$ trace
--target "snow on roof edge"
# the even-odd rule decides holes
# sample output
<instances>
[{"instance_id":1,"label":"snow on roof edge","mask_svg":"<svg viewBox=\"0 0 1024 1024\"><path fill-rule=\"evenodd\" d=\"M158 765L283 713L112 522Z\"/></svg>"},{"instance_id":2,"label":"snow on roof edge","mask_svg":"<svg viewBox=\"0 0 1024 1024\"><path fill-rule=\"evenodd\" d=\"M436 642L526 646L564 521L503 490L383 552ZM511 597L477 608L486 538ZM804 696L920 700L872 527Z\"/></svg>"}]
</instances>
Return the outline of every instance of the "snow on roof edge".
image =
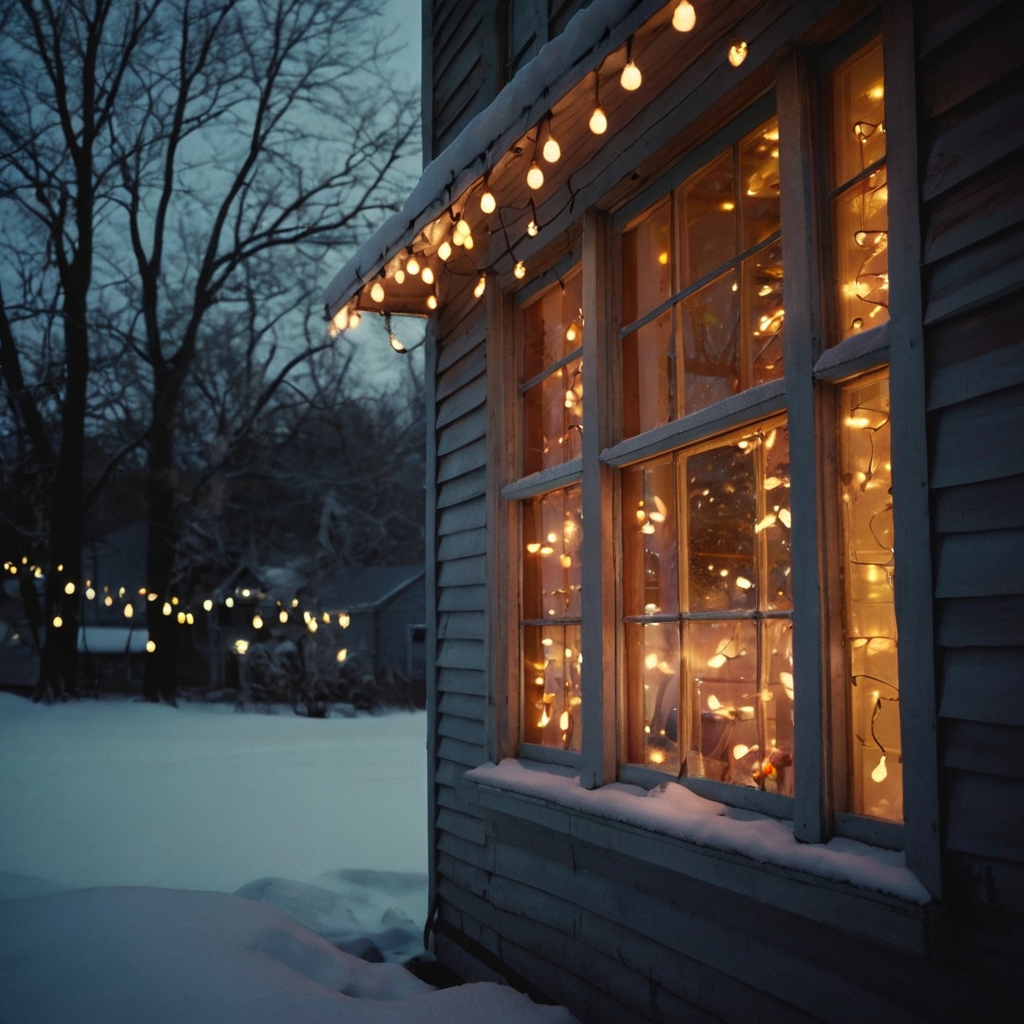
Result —
<instances>
[{"instance_id":1,"label":"snow on roof edge","mask_svg":"<svg viewBox=\"0 0 1024 1024\"><path fill-rule=\"evenodd\" d=\"M539 52L424 170L401 210L390 217L362 244L323 291L329 319L398 252L410 242L480 176L496 164L513 143L531 127L607 55L625 43L627 37L666 5L666 0L595 0L572 17L563 32L543 46Z\"/></svg>"}]
</instances>

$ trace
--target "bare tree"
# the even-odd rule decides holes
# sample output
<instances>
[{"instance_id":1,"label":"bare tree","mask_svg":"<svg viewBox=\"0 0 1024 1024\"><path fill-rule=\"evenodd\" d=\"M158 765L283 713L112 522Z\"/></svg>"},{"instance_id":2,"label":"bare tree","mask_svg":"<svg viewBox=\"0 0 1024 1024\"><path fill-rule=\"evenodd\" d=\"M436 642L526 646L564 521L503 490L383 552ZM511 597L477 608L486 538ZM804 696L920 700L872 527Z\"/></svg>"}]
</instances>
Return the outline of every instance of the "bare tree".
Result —
<instances>
[{"instance_id":1,"label":"bare tree","mask_svg":"<svg viewBox=\"0 0 1024 1024\"><path fill-rule=\"evenodd\" d=\"M394 172L416 141L416 104L393 89L378 65L384 50L375 32L372 0L165 0L117 4L111 0L0 0L0 22L6 25L0 101L1 202L13 204L36 242L39 263L52 280L51 305L59 310L64 342L59 434L52 475L46 620L60 614L68 628L48 631L40 693L59 693L74 673L75 601L63 599L63 579L77 580L80 566L83 446L91 353L125 344L138 362L127 404L145 403L145 429L123 439L113 458L144 444L149 535L146 585L159 594L169 593L179 526L176 441L183 395L201 353L240 336L248 348L253 391L240 406L249 412L214 434L230 449L268 406L292 372L321 351L323 335L310 333L304 315L325 247L350 245L399 198ZM43 435L27 411L34 395L18 365L43 312L35 309L19 340L8 317L0 321L4 380L27 436ZM173 623L150 601L146 622L161 657L147 660L146 696L174 699ZM36 461L46 466L46 445L33 443ZM290 276L277 257L291 254ZM102 329L96 324L95 308L103 307Z\"/></svg>"}]
</instances>

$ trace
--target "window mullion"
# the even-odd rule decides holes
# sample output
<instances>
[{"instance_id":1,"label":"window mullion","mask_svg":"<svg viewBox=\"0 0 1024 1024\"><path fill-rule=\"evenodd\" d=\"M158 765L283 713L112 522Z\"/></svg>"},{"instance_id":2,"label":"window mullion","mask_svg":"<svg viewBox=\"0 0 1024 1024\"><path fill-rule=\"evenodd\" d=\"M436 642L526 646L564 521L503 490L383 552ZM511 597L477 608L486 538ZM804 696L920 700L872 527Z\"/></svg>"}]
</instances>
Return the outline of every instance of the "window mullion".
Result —
<instances>
[{"instance_id":1,"label":"window mullion","mask_svg":"<svg viewBox=\"0 0 1024 1024\"><path fill-rule=\"evenodd\" d=\"M614 346L604 283L608 276L608 231L606 218L592 210L585 216L582 259L584 327L583 334L583 374L582 501L583 525L582 610L581 644L583 655L581 679L583 720L581 782L588 789L615 781L617 768L616 661L616 608L613 503L613 470L601 463L600 452L612 442L614 400L613 389Z\"/></svg>"},{"instance_id":2,"label":"window mullion","mask_svg":"<svg viewBox=\"0 0 1024 1024\"><path fill-rule=\"evenodd\" d=\"M815 449L817 420L813 368L821 347L820 300L816 255L820 241L815 214L810 96L801 53L789 50L776 67L780 147L780 182L786 325L784 359L791 454L792 584L794 616L793 652L796 693L794 708L794 834L807 843L827 840L832 813L831 734L828 726L829 690L823 683L822 651L826 637L822 613L820 549L822 540L818 510L818 466Z\"/></svg>"}]
</instances>

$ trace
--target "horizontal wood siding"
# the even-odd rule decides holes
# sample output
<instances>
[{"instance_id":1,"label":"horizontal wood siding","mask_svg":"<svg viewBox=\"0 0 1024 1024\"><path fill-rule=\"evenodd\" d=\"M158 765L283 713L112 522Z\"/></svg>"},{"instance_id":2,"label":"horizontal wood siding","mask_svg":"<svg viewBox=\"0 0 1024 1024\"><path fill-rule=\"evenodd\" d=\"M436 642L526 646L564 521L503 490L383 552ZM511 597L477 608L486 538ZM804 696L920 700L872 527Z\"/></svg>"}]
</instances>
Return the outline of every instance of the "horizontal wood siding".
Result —
<instances>
[{"instance_id":1,"label":"horizontal wood siding","mask_svg":"<svg viewBox=\"0 0 1024 1024\"><path fill-rule=\"evenodd\" d=\"M1024 5L1014 2L955 5L933 0L925 6L920 71L923 264L933 520L934 574L939 683L940 760L945 776L945 845L948 870L990 879L991 885L974 887L972 898L990 913L1024 913L1024 888L1018 883L1024 861L1024 769L1019 753L1024 742L1024 188L1024 49L1006 43L1024 33Z\"/></svg>"}]
</instances>

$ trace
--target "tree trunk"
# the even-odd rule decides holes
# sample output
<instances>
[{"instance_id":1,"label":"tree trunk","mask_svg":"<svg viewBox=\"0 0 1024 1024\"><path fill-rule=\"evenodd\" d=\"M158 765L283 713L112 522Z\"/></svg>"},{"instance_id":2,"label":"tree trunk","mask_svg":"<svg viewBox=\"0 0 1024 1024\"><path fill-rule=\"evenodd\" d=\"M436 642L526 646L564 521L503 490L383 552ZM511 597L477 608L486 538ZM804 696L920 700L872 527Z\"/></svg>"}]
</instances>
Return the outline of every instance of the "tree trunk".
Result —
<instances>
[{"instance_id":1,"label":"tree trunk","mask_svg":"<svg viewBox=\"0 0 1024 1024\"><path fill-rule=\"evenodd\" d=\"M146 587L159 595L156 600L147 602L147 625L150 639L156 644L155 652L145 660L144 695L148 701L176 704L177 634L176 608L170 615L163 615L163 604L172 599L171 586L177 541L177 522L175 504L175 491L172 480L174 447L174 414L177 404L179 384L170 371L158 370L155 376L152 424L146 482L146 502L148 527Z\"/></svg>"}]
</instances>

